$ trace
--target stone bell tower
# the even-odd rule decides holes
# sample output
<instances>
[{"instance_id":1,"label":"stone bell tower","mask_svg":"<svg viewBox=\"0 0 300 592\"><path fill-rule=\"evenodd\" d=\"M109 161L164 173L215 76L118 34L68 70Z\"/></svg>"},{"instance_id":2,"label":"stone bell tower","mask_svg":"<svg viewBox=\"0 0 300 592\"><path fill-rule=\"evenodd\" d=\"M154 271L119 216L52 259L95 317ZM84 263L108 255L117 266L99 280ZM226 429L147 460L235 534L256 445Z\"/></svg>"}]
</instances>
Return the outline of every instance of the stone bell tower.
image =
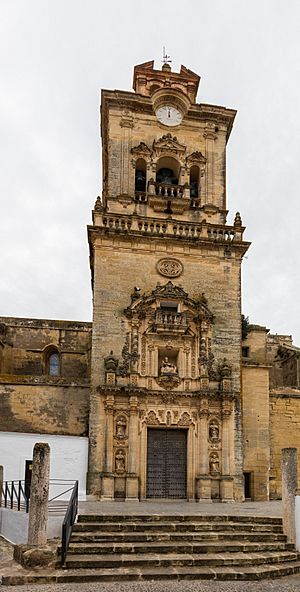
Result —
<instances>
[{"instance_id":1,"label":"stone bell tower","mask_svg":"<svg viewBox=\"0 0 300 592\"><path fill-rule=\"evenodd\" d=\"M243 238L244 229L238 212L232 225L227 225L226 186L226 148L236 112L230 109L195 102L200 78L184 66L176 74L166 62L160 70L154 70L154 61L134 67L133 92L102 90L101 121L103 168L103 196L97 199L93 212L93 223L88 229L93 292L93 330L91 360L90 435L88 491L99 495L102 500L121 499L172 498L231 501L243 499L242 464L240 361L241 353L241 297L240 276L241 260L249 245Z\"/></svg>"}]
</instances>

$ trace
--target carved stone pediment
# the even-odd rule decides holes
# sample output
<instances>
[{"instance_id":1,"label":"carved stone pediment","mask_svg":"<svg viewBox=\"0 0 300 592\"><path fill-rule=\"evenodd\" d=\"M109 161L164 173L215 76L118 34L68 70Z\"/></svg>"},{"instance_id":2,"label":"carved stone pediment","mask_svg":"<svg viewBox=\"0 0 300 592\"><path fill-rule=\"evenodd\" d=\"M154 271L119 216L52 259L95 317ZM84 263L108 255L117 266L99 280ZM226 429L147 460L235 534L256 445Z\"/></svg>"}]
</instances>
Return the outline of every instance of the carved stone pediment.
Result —
<instances>
[{"instance_id":1,"label":"carved stone pediment","mask_svg":"<svg viewBox=\"0 0 300 592\"><path fill-rule=\"evenodd\" d=\"M204 165L205 165L206 161L206 159L202 154L200 151L195 151L186 157L186 163L188 166L192 166L193 164Z\"/></svg>"},{"instance_id":2,"label":"carved stone pediment","mask_svg":"<svg viewBox=\"0 0 300 592\"><path fill-rule=\"evenodd\" d=\"M143 294L132 302L124 311L127 318L134 318L132 317L145 318L150 313L152 317L154 312L151 308L156 302L164 299L180 301L187 306L196 321L203 322L205 320L212 324L214 318L207 305L206 299L201 295L199 299L195 300L189 297L189 295L179 286L174 285L170 280L164 285L157 285L155 289L149 294Z\"/></svg>"},{"instance_id":3,"label":"carved stone pediment","mask_svg":"<svg viewBox=\"0 0 300 592\"><path fill-rule=\"evenodd\" d=\"M158 157L165 153L174 154L180 157L183 156L186 150L186 145L180 144L175 136L174 137L169 133L164 135L158 140L154 140L153 145L153 150Z\"/></svg>"},{"instance_id":4,"label":"carved stone pediment","mask_svg":"<svg viewBox=\"0 0 300 592\"><path fill-rule=\"evenodd\" d=\"M137 159L138 157L145 158L150 158L152 153L151 149L143 142L140 142L140 144L132 148L131 151L132 155L136 157Z\"/></svg>"},{"instance_id":5,"label":"carved stone pediment","mask_svg":"<svg viewBox=\"0 0 300 592\"><path fill-rule=\"evenodd\" d=\"M165 285L161 286L157 286L153 292L152 293L154 296L170 298L186 299L189 295L180 287L175 285L170 281L168 281Z\"/></svg>"}]
</instances>

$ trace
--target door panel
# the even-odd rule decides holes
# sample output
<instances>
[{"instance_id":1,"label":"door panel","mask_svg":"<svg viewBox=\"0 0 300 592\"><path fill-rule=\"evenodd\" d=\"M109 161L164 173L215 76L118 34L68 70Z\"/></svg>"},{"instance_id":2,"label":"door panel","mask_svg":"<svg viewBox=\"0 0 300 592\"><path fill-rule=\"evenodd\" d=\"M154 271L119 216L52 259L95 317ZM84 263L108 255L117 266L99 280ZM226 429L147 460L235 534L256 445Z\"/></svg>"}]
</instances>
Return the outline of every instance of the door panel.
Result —
<instances>
[{"instance_id":1,"label":"door panel","mask_svg":"<svg viewBox=\"0 0 300 592\"><path fill-rule=\"evenodd\" d=\"M187 447L187 431L177 429L148 429L147 464L147 498L186 498Z\"/></svg>"}]
</instances>

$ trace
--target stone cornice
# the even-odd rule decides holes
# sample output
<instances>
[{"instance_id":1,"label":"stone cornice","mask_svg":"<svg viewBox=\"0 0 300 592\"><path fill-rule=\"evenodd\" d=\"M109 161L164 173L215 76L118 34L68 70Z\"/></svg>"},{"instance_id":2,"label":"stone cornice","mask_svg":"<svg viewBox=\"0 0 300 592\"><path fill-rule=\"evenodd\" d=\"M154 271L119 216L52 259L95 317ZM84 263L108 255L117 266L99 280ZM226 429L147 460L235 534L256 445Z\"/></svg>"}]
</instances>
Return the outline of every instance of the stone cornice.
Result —
<instances>
[{"instance_id":1,"label":"stone cornice","mask_svg":"<svg viewBox=\"0 0 300 592\"><path fill-rule=\"evenodd\" d=\"M164 397L168 395L175 399L177 398L187 398L185 399L195 398L200 399L205 398L209 400L215 399L222 400L235 400L240 394L232 391L228 392L217 390L208 390L206 389L194 391L173 391L151 390L144 388L135 387L130 385L124 386L102 384L97 387L96 392L107 395L107 394L118 395L123 394L128 396L135 395L140 398L142 397L149 396Z\"/></svg>"},{"instance_id":2,"label":"stone cornice","mask_svg":"<svg viewBox=\"0 0 300 592\"><path fill-rule=\"evenodd\" d=\"M90 247L94 244L97 238L101 236L110 237L112 241L122 238L125 241L131 241L138 236L140 241L146 242L149 240L161 241L166 242L166 240L178 244L186 243L191 245L196 248L205 245L211 248L216 249L223 247L230 250L233 249L239 252L241 257L245 254L251 243L235 237L236 235L229 241L227 237L231 232L234 233L234 227L222 225L200 224L196 224L180 222L173 220L154 219L144 218L148 225L148 231L143 231L143 229L129 227L125 224L123 228L119 223L117 227L112 226L88 225L88 234ZM174 234L174 227L178 228L182 226L186 228L187 232L179 234ZM160 226L161 231L150 232L150 224L154 220L154 227ZM107 216L120 220L125 216L113 214ZM128 216L125 221L129 224L132 217ZM241 235L245 227L241 227Z\"/></svg>"},{"instance_id":3,"label":"stone cornice","mask_svg":"<svg viewBox=\"0 0 300 592\"><path fill-rule=\"evenodd\" d=\"M40 385L54 387L67 387L86 388L90 388L90 383L87 379L73 378L67 378L45 375L38 376L26 375L22 375L2 374L0 377L0 389L2 385L9 385L13 386L18 384L40 386Z\"/></svg>"},{"instance_id":4,"label":"stone cornice","mask_svg":"<svg viewBox=\"0 0 300 592\"><path fill-rule=\"evenodd\" d=\"M134 113L143 113L154 116L154 112L151 98L140 95L132 92L115 90L117 91L112 91L103 89L101 95L102 109L102 118L106 119L109 107L121 109L129 109ZM202 103L196 104L192 105L184 119L183 126L190 121L211 121L217 124L224 124L227 128L226 138L229 138L237 111L233 109L229 109L223 106ZM102 133L104 129L102 125Z\"/></svg>"}]
</instances>

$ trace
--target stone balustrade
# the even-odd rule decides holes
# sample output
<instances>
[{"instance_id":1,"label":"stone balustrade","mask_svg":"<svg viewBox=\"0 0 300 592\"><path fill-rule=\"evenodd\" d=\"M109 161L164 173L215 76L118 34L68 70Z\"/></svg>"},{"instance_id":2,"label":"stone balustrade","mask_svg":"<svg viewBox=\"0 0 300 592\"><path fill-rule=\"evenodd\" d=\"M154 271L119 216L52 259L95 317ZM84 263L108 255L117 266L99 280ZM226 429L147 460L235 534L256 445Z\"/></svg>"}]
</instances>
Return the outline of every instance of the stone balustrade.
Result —
<instances>
[{"instance_id":1,"label":"stone balustrade","mask_svg":"<svg viewBox=\"0 0 300 592\"><path fill-rule=\"evenodd\" d=\"M98 213L95 222L96 226L101 227L108 231L117 232L138 232L144 235L166 236L179 238L196 240L207 239L217 242L224 242L228 243L243 240L243 227L237 228L230 226L225 227L211 224L205 222L197 224L182 222L184 223L164 220L159 221L155 219L148 218L146 219L135 216L123 216L112 214L105 215Z\"/></svg>"},{"instance_id":2,"label":"stone balustrade","mask_svg":"<svg viewBox=\"0 0 300 592\"><path fill-rule=\"evenodd\" d=\"M180 198L184 196L185 191L185 187L182 185L175 185L160 183L155 183L155 191L156 195L170 199L171 198Z\"/></svg>"},{"instance_id":3,"label":"stone balustrade","mask_svg":"<svg viewBox=\"0 0 300 592\"><path fill-rule=\"evenodd\" d=\"M158 310L156 313L156 323L158 324L175 326L185 326L186 328L187 322L186 314L182 313L168 311Z\"/></svg>"}]
</instances>

